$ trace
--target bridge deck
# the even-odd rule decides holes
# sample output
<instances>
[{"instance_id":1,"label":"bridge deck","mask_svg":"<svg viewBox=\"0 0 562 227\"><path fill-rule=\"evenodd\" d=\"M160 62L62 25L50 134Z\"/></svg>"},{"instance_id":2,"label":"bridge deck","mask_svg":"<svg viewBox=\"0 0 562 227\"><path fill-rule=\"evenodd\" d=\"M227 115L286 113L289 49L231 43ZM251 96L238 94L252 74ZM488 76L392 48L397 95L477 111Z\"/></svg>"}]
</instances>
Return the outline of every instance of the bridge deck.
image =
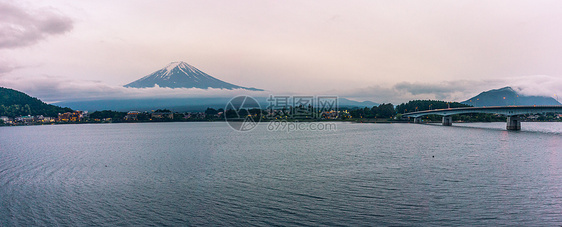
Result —
<instances>
[{"instance_id":1,"label":"bridge deck","mask_svg":"<svg viewBox=\"0 0 562 227\"><path fill-rule=\"evenodd\" d=\"M534 114L557 113L562 113L562 106L496 106L494 107L468 107L456 108L442 109L430 110L414 112L406 113L401 116L406 117L413 117L415 118L427 115L438 115L447 116L460 114L477 113L490 113L503 115L508 116L514 116L528 114Z\"/></svg>"}]
</instances>

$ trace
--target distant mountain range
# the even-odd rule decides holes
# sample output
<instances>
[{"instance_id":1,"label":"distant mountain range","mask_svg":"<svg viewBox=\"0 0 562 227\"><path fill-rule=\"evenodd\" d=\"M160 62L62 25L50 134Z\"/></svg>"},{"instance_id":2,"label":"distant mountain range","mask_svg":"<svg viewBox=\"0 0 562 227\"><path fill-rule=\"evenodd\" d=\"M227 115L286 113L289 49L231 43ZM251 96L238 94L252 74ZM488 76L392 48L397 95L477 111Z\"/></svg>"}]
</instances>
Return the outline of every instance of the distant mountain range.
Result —
<instances>
[{"instance_id":1,"label":"distant mountain range","mask_svg":"<svg viewBox=\"0 0 562 227\"><path fill-rule=\"evenodd\" d=\"M159 109L169 109L176 112L181 112L185 111L190 112L198 112L203 111L208 107L217 109L224 108L231 98L221 97L216 97L214 98L160 98L150 99L146 98L142 99L123 99L103 100L87 101L65 102L56 103L58 105L68 107L79 110L85 110L89 111L102 110L127 111L133 110L142 111L147 111ZM338 106L350 108L357 107L362 108L366 107L370 108L380 104L368 101L359 102L343 98L338 98ZM267 108L269 104L266 97L254 97L263 109Z\"/></svg>"},{"instance_id":2,"label":"distant mountain range","mask_svg":"<svg viewBox=\"0 0 562 227\"><path fill-rule=\"evenodd\" d=\"M516 91L510 87L505 87L499 89L491 90L480 93L480 94L461 103L477 107L488 106L499 106L522 105L562 105L558 101L551 97L541 96L528 96L520 94Z\"/></svg>"},{"instance_id":3,"label":"distant mountain range","mask_svg":"<svg viewBox=\"0 0 562 227\"><path fill-rule=\"evenodd\" d=\"M67 108L63 108L56 106L47 104L36 98L31 97L25 93L21 92L11 89L0 87L0 116L14 117L19 116L34 115L40 115L52 117L56 117L60 113L68 112L73 110Z\"/></svg>"},{"instance_id":4,"label":"distant mountain range","mask_svg":"<svg viewBox=\"0 0 562 227\"><path fill-rule=\"evenodd\" d=\"M158 109L170 109L174 111L204 111L207 107L216 108L224 108L232 97L219 97L211 98L194 97L190 98L148 98L130 99L120 98L104 100L72 101L59 102L57 105L68 107L75 109L92 111L97 110L111 110L122 111L135 110L144 111ZM225 82L211 76L192 66L184 62L180 61L170 63L165 67L154 72L142 78L123 86L130 88L146 88L155 86L173 88L195 88L206 89L210 88L225 89L243 89L251 91L264 91L261 89L240 86ZM367 101L360 102L351 100L344 98L339 98L338 103L340 107L370 107L379 105L373 102ZM267 97L255 97L260 104L264 108L268 107Z\"/></svg>"},{"instance_id":5,"label":"distant mountain range","mask_svg":"<svg viewBox=\"0 0 562 227\"><path fill-rule=\"evenodd\" d=\"M182 61L172 62L165 67L150 74L140 79L123 86L125 87L140 88L155 87L157 84L159 87L178 88L195 88L206 89L210 88L227 89L231 90L234 89L242 89L256 91L262 91L262 89L244 87L225 82L209 75L206 73Z\"/></svg>"},{"instance_id":6,"label":"distant mountain range","mask_svg":"<svg viewBox=\"0 0 562 227\"><path fill-rule=\"evenodd\" d=\"M58 102L57 105L70 108L63 108L46 104L39 100L17 91L0 87L0 115L8 116L25 115L39 115L54 116L58 113L68 111L72 109L93 111L98 110L112 110L121 111L138 110L143 111L157 109L169 109L180 112L185 111L203 111L207 108L224 108L231 97L203 98L199 97L185 98L140 98L136 99L119 98L104 100ZM170 63L165 67L138 80L123 86L133 88L161 87L176 88L195 88L206 89L210 88L223 89L243 89L253 91L264 91L260 89L235 85L215 78L184 62L180 61ZM527 96L519 93L511 87L486 91L461 103L477 107L488 106L531 105L562 105L552 97L538 96ZM380 104L368 101L360 102L340 97L338 101L339 107L370 107L377 106ZM266 97L255 97L262 107L266 108L268 104Z\"/></svg>"},{"instance_id":7,"label":"distant mountain range","mask_svg":"<svg viewBox=\"0 0 562 227\"><path fill-rule=\"evenodd\" d=\"M55 116L59 113L71 111L71 109L92 111L101 110L128 111L133 110L146 111L158 109L170 109L174 111L181 112L185 111L192 112L204 111L208 107L219 109L224 108L231 98L229 97L223 97L205 98L201 97L185 98L163 98L119 99L84 101L73 101L56 103L57 106L47 104L36 98L31 97L24 93L11 89L0 87L0 116L7 116L11 117L25 115L34 115ZM539 96L527 96L520 94L510 87L505 87L500 89L491 90L483 92L476 96L461 103L477 107L486 106L532 105L562 105L558 101L551 97ZM341 108L351 108L358 107L360 108L378 106L378 103L367 101L359 102L340 97L337 104ZM268 107L267 97L255 97L259 104L264 108ZM58 106L67 107L62 108Z\"/></svg>"}]
</instances>

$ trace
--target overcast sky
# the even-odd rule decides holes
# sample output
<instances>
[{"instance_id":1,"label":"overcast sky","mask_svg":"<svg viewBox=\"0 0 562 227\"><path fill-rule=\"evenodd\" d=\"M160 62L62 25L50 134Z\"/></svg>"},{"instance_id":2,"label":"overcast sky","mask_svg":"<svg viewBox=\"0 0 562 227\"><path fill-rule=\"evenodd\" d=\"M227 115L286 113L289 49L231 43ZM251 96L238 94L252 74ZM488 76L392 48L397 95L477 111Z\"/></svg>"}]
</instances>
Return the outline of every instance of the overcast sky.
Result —
<instances>
[{"instance_id":1,"label":"overcast sky","mask_svg":"<svg viewBox=\"0 0 562 227\"><path fill-rule=\"evenodd\" d=\"M463 101L484 90L509 86L519 87L525 94L556 96L562 93L562 1L390 1L265 1L157 1L95 0L25 1L17 2L0 0L0 86L14 88L50 102L77 98L92 99L109 95L137 96L144 94L210 95L197 89L128 90L120 87L153 72L173 61L184 61L219 79L242 86L262 88L273 94L334 94L361 100L398 103L411 99L424 98ZM231 91L224 91L220 95L232 95Z\"/></svg>"}]
</instances>

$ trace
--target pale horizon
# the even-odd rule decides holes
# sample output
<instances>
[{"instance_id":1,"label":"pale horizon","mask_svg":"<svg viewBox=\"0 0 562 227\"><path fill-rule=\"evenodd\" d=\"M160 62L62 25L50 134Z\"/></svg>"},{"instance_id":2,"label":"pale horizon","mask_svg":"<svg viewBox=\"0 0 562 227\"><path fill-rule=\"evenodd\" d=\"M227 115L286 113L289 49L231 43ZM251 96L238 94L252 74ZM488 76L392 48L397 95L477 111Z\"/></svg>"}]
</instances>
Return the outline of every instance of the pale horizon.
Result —
<instances>
[{"instance_id":1,"label":"pale horizon","mask_svg":"<svg viewBox=\"0 0 562 227\"><path fill-rule=\"evenodd\" d=\"M117 3L106 1L80 2L62 1L18 2L0 1L0 86L16 89L49 102L60 101L66 97L89 99L98 97L133 96L140 95L138 90L129 90L121 87L176 61L183 61L223 81L246 87L256 87L277 94L334 94L355 100L397 104L414 99L436 99L450 101L463 101L483 91L509 86L519 89L523 94L556 97L562 90L562 66L558 62L562 57L562 30L557 22L562 20L562 1L502 1L484 2L462 1L387 2L291 1L169 1L156 3L149 1L121 1ZM141 95L215 96L195 89L163 89ZM227 96L237 92L223 91L217 94Z\"/></svg>"}]
</instances>

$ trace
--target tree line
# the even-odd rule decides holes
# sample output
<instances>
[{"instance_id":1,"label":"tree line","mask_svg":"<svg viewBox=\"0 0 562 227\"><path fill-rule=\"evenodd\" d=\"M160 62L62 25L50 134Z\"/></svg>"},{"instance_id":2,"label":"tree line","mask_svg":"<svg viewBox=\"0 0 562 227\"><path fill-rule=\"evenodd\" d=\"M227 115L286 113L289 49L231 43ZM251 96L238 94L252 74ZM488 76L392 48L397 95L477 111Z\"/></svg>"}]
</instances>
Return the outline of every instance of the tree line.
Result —
<instances>
[{"instance_id":1,"label":"tree line","mask_svg":"<svg viewBox=\"0 0 562 227\"><path fill-rule=\"evenodd\" d=\"M401 119L401 115L405 113L430 110L452 108L471 107L471 106L456 102L448 102L437 100L413 100L406 103L400 104L394 107L391 103L385 104L384 103L370 108L356 108L348 111L352 118L392 118L396 117L398 121ZM505 117L492 114L482 113L473 113L475 114L453 115L452 117L454 121L477 122L482 122L505 121ZM440 121L443 116L437 115L428 115L423 117L424 120L435 121Z\"/></svg>"},{"instance_id":2,"label":"tree line","mask_svg":"<svg viewBox=\"0 0 562 227\"><path fill-rule=\"evenodd\" d=\"M50 117L54 117L58 116L58 113L70 112L73 110L69 108L64 108L48 104L47 104L36 98L30 96L24 93L11 89L0 87L0 116L14 117L30 115L41 115Z\"/></svg>"}]
</instances>

